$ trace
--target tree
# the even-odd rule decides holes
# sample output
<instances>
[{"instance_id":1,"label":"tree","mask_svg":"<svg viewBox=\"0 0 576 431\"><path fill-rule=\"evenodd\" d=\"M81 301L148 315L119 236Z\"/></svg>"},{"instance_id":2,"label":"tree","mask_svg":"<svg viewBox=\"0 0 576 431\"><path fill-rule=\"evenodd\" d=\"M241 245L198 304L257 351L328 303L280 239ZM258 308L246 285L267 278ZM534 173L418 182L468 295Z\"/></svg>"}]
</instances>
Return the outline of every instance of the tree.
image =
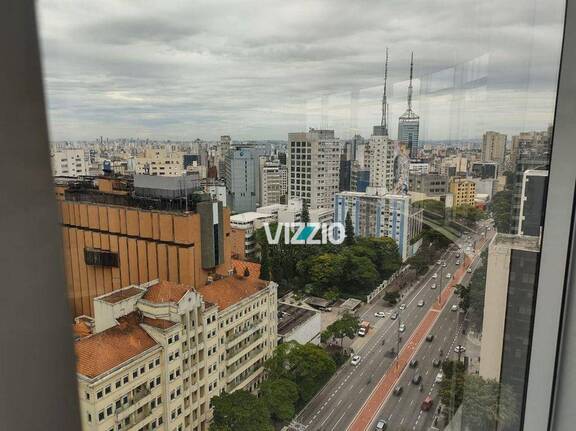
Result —
<instances>
[{"instance_id":1,"label":"tree","mask_svg":"<svg viewBox=\"0 0 576 431\"><path fill-rule=\"evenodd\" d=\"M268 252L268 248L267 246L262 248L260 256L260 266L261 264L260 273L260 279L265 280L270 280L270 262Z\"/></svg>"},{"instance_id":2,"label":"tree","mask_svg":"<svg viewBox=\"0 0 576 431\"><path fill-rule=\"evenodd\" d=\"M468 311L468 310L470 306L470 290L469 286L461 285L463 284L459 284L455 287L455 291L456 295L460 298L459 308L463 310L464 312Z\"/></svg>"},{"instance_id":3,"label":"tree","mask_svg":"<svg viewBox=\"0 0 576 431\"><path fill-rule=\"evenodd\" d=\"M510 233L512 221L512 191L506 189L505 191L499 192L494 195L492 200L491 207L493 214L496 227L499 233Z\"/></svg>"},{"instance_id":4,"label":"tree","mask_svg":"<svg viewBox=\"0 0 576 431\"><path fill-rule=\"evenodd\" d=\"M308 402L336 371L336 365L334 361L327 352L318 346L309 343L304 345L291 341L280 345L276 348L274 354L266 363L266 369L270 379L279 379L284 378L293 382L298 386L299 396L298 406L302 406Z\"/></svg>"},{"instance_id":5,"label":"tree","mask_svg":"<svg viewBox=\"0 0 576 431\"><path fill-rule=\"evenodd\" d=\"M344 337L352 338L356 333L360 327L360 323L358 317L350 313L345 312L343 316L338 320L337 320L327 327L322 336L326 341L331 338L340 339L340 347L342 347Z\"/></svg>"},{"instance_id":6,"label":"tree","mask_svg":"<svg viewBox=\"0 0 576 431\"><path fill-rule=\"evenodd\" d=\"M514 424L518 420L517 405L516 400L513 392L508 385L502 385L496 380L485 379L478 375L467 375L465 379L464 388L464 396L462 404L462 415L465 428L473 430L489 430L504 429Z\"/></svg>"},{"instance_id":7,"label":"tree","mask_svg":"<svg viewBox=\"0 0 576 431\"><path fill-rule=\"evenodd\" d=\"M255 429L266 431L273 431L274 429L270 418L270 414L263 400L248 392L243 390L239 390L232 393L224 393L211 399L211 402L214 409L214 414L213 423L210 428L211 431L251 431Z\"/></svg>"},{"instance_id":8,"label":"tree","mask_svg":"<svg viewBox=\"0 0 576 431\"><path fill-rule=\"evenodd\" d=\"M310 221L310 217L309 212L308 203L306 199L303 199L302 202L301 221L303 223L309 223Z\"/></svg>"},{"instance_id":9,"label":"tree","mask_svg":"<svg viewBox=\"0 0 576 431\"><path fill-rule=\"evenodd\" d=\"M439 220L443 220L445 215L445 204L439 200L429 199L416 202L412 205L416 208L420 208L424 209L425 215L428 218Z\"/></svg>"},{"instance_id":10,"label":"tree","mask_svg":"<svg viewBox=\"0 0 576 431\"><path fill-rule=\"evenodd\" d=\"M354 228L351 217L351 212L347 210L345 221L345 237L344 244L348 246L353 245L355 241L354 232Z\"/></svg>"},{"instance_id":11,"label":"tree","mask_svg":"<svg viewBox=\"0 0 576 431\"><path fill-rule=\"evenodd\" d=\"M392 305L396 304L398 301L400 295L398 291L387 291L384 295L382 299Z\"/></svg>"},{"instance_id":12,"label":"tree","mask_svg":"<svg viewBox=\"0 0 576 431\"><path fill-rule=\"evenodd\" d=\"M439 393L441 401L448 409L449 416L452 416L458 409L462 402L464 395L465 365L461 362L457 361L447 360L442 363L442 369L444 378L440 384Z\"/></svg>"},{"instance_id":13,"label":"tree","mask_svg":"<svg viewBox=\"0 0 576 431\"><path fill-rule=\"evenodd\" d=\"M464 205L462 206L458 206L453 209L453 216L457 218L461 219L468 225L473 225L483 219L487 217L484 211L480 209L470 205Z\"/></svg>"},{"instance_id":14,"label":"tree","mask_svg":"<svg viewBox=\"0 0 576 431\"><path fill-rule=\"evenodd\" d=\"M261 388L261 397L264 401L274 420L281 422L287 421L294 417L296 410L296 406L299 396L298 386L293 382L284 378L278 379L269 379L262 383Z\"/></svg>"}]
</instances>

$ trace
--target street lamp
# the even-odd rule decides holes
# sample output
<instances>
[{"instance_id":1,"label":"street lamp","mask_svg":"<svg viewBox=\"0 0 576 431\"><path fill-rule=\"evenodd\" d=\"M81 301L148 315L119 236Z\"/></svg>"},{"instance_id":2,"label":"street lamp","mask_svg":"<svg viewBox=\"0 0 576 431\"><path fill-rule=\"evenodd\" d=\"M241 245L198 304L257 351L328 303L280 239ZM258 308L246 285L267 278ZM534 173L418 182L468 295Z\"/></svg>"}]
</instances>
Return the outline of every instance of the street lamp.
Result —
<instances>
[{"instance_id":1,"label":"street lamp","mask_svg":"<svg viewBox=\"0 0 576 431\"><path fill-rule=\"evenodd\" d=\"M439 289L438 302L439 306L441 303L441 298L443 286L443 262L441 262L440 267L439 285Z\"/></svg>"}]
</instances>

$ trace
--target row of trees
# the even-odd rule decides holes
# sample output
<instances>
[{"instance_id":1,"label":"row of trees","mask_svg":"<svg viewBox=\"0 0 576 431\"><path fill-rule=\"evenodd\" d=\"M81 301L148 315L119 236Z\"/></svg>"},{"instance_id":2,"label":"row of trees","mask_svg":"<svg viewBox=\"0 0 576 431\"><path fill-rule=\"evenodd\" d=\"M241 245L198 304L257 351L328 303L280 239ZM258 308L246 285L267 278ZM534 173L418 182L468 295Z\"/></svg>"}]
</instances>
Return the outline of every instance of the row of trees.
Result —
<instances>
[{"instance_id":1,"label":"row of trees","mask_svg":"<svg viewBox=\"0 0 576 431\"><path fill-rule=\"evenodd\" d=\"M305 405L328 380L336 370L336 364L327 352L320 347L312 344L303 345L296 342L290 342L279 345L276 349L273 356L266 362L265 367L267 378L261 385L259 397L243 390L236 391L232 393L224 393L212 399L212 404L214 408L214 419L210 431L250 431L255 430L272 431L275 425L284 423L293 418L297 411Z\"/></svg>"},{"instance_id":2,"label":"row of trees","mask_svg":"<svg viewBox=\"0 0 576 431\"><path fill-rule=\"evenodd\" d=\"M460 299L460 308L468 313L467 316L471 323L476 328L478 332L482 331L484 300L486 285L488 251L484 250L481 256L481 261L480 265L473 274L469 283L467 286L461 285L457 285L455 292Z\"/></svg>"},{"instance_id":3,"label":"row of trees","mask_svg":"<svg viewBox=\"0 0 576 431\"><path fill-rule=\"evenodd\" d=\"M496 429L496 425L503 427L513 424L517 419L517 403L513 392L509 386L500 384L497 380L485 379L478 375L472 374L467 374L464 364L458 361L445 361L442 366L444 378L439 387L439 394L441 402L446 406L446 412L449 418L453 417L458 409L462 407L462 424L464 429L479 430L487 430Z\"/></svg>"},{"instance_id":4,"label":"row of trees","mask_svg":"<svg viewBox=\"0 0 576 431\"><path fill-rule=\"evenodd\" d=\"M283 290L290 289L331 299L343 294L350 296L360 296L369 293L383 280L388 278L401 266L401 260L396 243L390 238L354 238L350 220L346 222L347 239L342 245L301 245L285 244L283 229L278 244L269 244L263 229L258 230L256 234L261 256L261 278L277 281ZM271 231L274 236L279 226L271 225Z\"/></svg>"}]
</instances>

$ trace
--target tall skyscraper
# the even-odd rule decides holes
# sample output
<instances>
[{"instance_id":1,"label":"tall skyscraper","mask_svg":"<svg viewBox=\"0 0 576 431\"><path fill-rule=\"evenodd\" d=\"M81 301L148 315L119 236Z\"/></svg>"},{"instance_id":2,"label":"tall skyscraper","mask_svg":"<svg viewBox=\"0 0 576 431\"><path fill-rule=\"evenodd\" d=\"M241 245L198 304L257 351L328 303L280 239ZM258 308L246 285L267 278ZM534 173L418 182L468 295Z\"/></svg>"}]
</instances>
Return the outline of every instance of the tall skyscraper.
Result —
<instances>
[{"instance_id":1,"label":"tall skyscraper","mask_svg":"<svg viewBox=\"0 0 576 431\"><path fill-rule=\"evenodd\" d=\"M412 104L413 88L412 84L413 74L413 53L411 56L410 75L407 100L408 104L407 109L399 118L398 131L398 140L409 148L410 157L414 158L418 158L419 142L419 117L412 109Z\"/></svg>"},{"instance_id":2,"label":"tall skyscraper","mask_svg":"<svg viewBox=\"0 0 576 431\"><path fill-rule=\"evenodd\" d=\"M334 130L325 130L311 129L307 132L289 133L288 140L289 199L307 200L310 209L327 208L334 208L334 194L339 191L340 149L340 140L334 137Z\"/></svg>"},{"instance_id":3,"label":"tall skyscraper","mask_svg":"<svg viewBox=\"0 0 576 431\"><path fill-rule=\"evenodd\" d=\"M482 149L482 153L481 157L482 161L490 161L497 162L502 169L503 170L505 159L506 143L507 139L507 135L492 131L487 131L483 136Z\"/></svg>"},{"instance_id":4,"label":"tall skyscraper","mask_svg":"<svg viewBox=\"0 0 576 431\"><path fill-rule=\"evenodd\" d=\"M226 184L228 196L228 205L234 213L240 213L244 212L255 211L257 204L257 177L256 173L257 167L257 160L249 147L238 146L229 150L225 159L225 169L224 176Z\"/></svg>"}]
</instances>

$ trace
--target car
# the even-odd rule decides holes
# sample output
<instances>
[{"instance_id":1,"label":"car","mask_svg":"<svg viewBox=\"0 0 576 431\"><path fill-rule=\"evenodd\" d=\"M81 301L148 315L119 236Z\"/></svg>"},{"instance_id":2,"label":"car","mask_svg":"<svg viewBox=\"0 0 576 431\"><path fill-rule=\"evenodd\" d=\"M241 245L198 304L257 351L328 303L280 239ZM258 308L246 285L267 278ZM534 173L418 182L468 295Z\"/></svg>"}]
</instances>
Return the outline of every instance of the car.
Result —
<instances>
[{"instance_id":1,"label":"car","mask_svg":"<svg viewBox=\"0 0 576 431\"><path fill-rule=\"evenodd\" d=\"M434 340L434 334L428 334L426 337L426 341L431 342Z\"/></svg>"},{"instance_id":2,"label":"car","mask_svg":"<svg viewBox=\"0 0 576 431\"><path fill-rule=\"evenodd\" d=\"M487 230L490 231L493 229L490 227L488 227Z\"/></svg>"},{"instance_id":3,"label":"car","mask_svg":"<svg viewBox=\"0 0 576 431\"><path fill-rule=\"evenodd\" d=\"M400 396L403 392L403 387L399 385L394 388L393 393L396 396Z\"/></svg>"},{"instance_id":4,"label":"car","mask_svg":"<svg viewBox=\"0 0 576 431\"><path fill-rule=\"evenodd\" d=\"M421 405L421 410L424 411L428 411L432 408L433 402L433 400L431 396L427 396Z\"/></svg>"},{"instance_id":5,"label":"car","mask_svg":"<svg viewBox=\"0 0 576 431\"><path fill-rule=\"evenodd\" d=\"M437 265L441 265L442 263L441 259L440 261L439 259L436 263Z\"/></svg>"},{"instance_id":6,"label":"car","mask_svg":"<svg viewBox=\"0 0 576 431\"><path fill-rule=\"evenodd\" d=\"M351 359L351 365L353 365L355 366L359 364L361 360L361 357L358 355L353 355Z\"/></svg>"},{"instance_id":7,"label":"car","mask_svg":"<svg viewBox=\"0 0 576 431\"><path fill-rule=\"evenodd\" d=\"M437 279L438 277L437 273L434 273L432 276L433 279Z\"/></svg>"},{"instance_id":8,"label":"car","mask_svg":"<svg viewBox=\"0 0 576 431\"><path fill-rule=\"evenodd\" d=\"M472 273L472 269L470 268L468 268L467 271L467 273Z\"/></svg>"},{"instance_id":9,"label":"car","mask_svg":"<svg viewBox=\"0 0 576 431\"><path fill-rule=\"evenodd\" d=\"M422 379L422 376L419 374L417 374L413 376L412 380L412 384L413 384L417 385L421 383Z\"/></svg>"},{"instance_id":10,"label":"car","mask_svg":"<svg viewBox=\"0 0 576 431\"><path fill-rule=\"evenodd\" d=\"M448 265L444 262L443 261L442 267L446 268L447 266Z\"/></svg>"},{"instance_id":11,"label":"car","mask_svg":"<svg viewBox=\"0 0 576 431\"><path fill-rule=\"evenodd\" d=\"M460 253L457 253L455 256L457 259L460 258Z\"/></svg>"},{"instance_id":12,"label":"car","mask_svg":"<svg viewBox=\"0 0 576 431\"><path fill-rule=\"evenodd\" d=\"M404 332L406 328L405 324L400 324L398 331L400 332Z\"/></svg>"},{"instance_id":13,"label":"car","mask_svg":"<svg viewBox=\"0 0 576 431\"><path fill-rule=\"evenodd\" d=\"M437 287L436 283L432 283L431 288L432 289L436 289Z\"/></svg>"},{"instance_id":14,"label":"car","mask_svg":"<svg viewBox=\"0 0 576 431\"><path fill-rule=\"evenodd\" d=\"M390 319L392 320L396 320L398 317L398 312L393 312L395 313L391 314Z\"/></svg>"},{"instance_id":15,"label":"car","mask_svg":"<svg viewBox=\"0 0 576 431\"><path fill-rule=\"evenodd\" d=\"M435 382L437 383L441 383L443 380L443 374L444 373L440 372L436 375Z\"/></svg>"},{"instance_id":16,"label":"car","mask_svg":"<svg viewBox=\"0 0 576 431\"><path fill-rule=\"evenodd\" d=\"M380 318L384 318L385 316L385 312L381 311L377 312L376 313L375 311L374 316Z\"/></svg>"},{"instance_id":17,"label":"car","mask_svg":"<svg viewBox=\"0 0 576 431\"><path fill-rule=\"evenodd\" d=\"M418 364L418 360L414 359L409 362L409 367L412 368L417 368Z\"/></svg>"},{"instance_id":18,"label":"car","mask_svg":"<svg viewBox=\"0 0 576 431\"><path fill-rule=\"evenodd\" d=\"M423 300L419 300L417 304L418 307L423 307L425 305L425 301Z\"/></svg>"},{"instance_id":19,"label":"car","mask_svg":"<svg viewBox=\"0 0 576 431\"><path fill-rule=\"evenodd\" d=\"M383 419L380 419L377 423L375 429L377 431L382 431L386 430L387 426L387 422Z\"/></svg>"},{"instance_id":20,"label":"car","mask_svg":"<svg viewBox=\"0 0 576 431\"><path fill-rule=\"evenodd\" d=\"M451 306L451 311L456 312L457 312L459 308L458 305L455 304Z\"/></svg>"},{"instance_id":21,"label":"car","mask_svg":"<svg viewBox=\"0 0 576 431\"><path fill-rule=\"evenodd\" d=\"M401 310L405 310L406 308L406 304L404 303L400 305L399 308Z\"/></svg>"},{"instance_id":22,"label":"car","mask_svg":"<svg viewBox=\"0 0 576 431\"><path fill-rule=\"evenodd\" d=\"M365 327L360 327L358 330L357 335L363 337L365 336L367 332Z\"/></svg>"},{"instance_id":23,"label":"car","mask_svg":"<svg viewBox=\"0 0 576 431\"><path fill-rule=\"evenodd\" d=\"M466 349L464 346L460 345L459 345L455 347L454 350L455 353L463 353L467 350Z\"/></svg>"},{"instance_id":24,"label":"car","mask_svg":"<svg viewBox=\"0 0 576 431\"><path fill-rule=\"evenodd\" d=\"M439 359L434 359L432 362L433 367L437 368L440 367L441 363L441 360Z\"/></svg>"},{"instance_id":25,"label":"car","mask_svg":"<svg viewBox=\"0 0 576 431\"><path fill-rule=\"evenodd\" d=\"M446 275L446 279L450 279L452 275L450 274L452 273L447 273Z\"/></svg>"},{"instance_id":26,"label":"car","mask_svg":"<svg viewBox=\"0 0 576 431\"><path fill-rule=\"evenodd\" d=\"M457 260L456 263L456 265L460 265L461 261L460 263L460 260Z\"/></svg>"}]
</instances>

